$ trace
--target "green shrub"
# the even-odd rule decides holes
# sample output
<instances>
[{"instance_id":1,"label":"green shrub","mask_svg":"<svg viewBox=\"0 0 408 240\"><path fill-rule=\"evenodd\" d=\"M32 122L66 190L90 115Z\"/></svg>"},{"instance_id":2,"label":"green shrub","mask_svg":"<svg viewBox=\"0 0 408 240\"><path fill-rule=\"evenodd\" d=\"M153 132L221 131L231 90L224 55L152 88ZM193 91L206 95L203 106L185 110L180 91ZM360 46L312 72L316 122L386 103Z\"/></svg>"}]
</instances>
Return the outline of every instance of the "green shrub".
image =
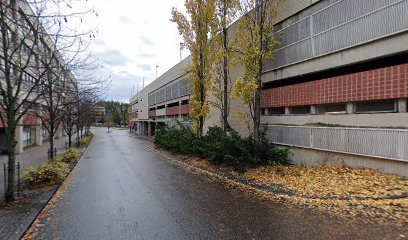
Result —
<instances>
[{"instance_id":1,"label":"green shrub","mask_svg":"<svg viewBox=\"0 0 408 240\"><path fill-rule=\"evenodd\" d=\"M61 161L66 163L70 163L74 160L78 159L80 156L80 151L74 148L70 148L65 151L64 152L61 156L59 156L54 160L59 161Z\"/></svg>"},{"instance_id":2,"label":"green shrub","mask_svg":"<svg viewBox=\"0 0 408 240\"><path fill-rule=\"evenodd\" d=\"M69 164L60 161L52 160L47 162L47 163L37 167L30 167L26 169L23 173L23 177L28 180L31 184L42 183L52 183L56 182L65 178L69 171Z\"/></svg>"},{"instance_id":3,"label":"green shrub","mask_svg":"<svg viewBox=\"0 0 408 240\"><path fill-rule=\"evenodd\" d=\"M190 130L180 126L180 129L169 128L163 126L159 126L156 133L155 142L156 145L174 153L179 153L187 155L194 155L206 158L213 164L218 165L224 165L231 166L237 171L244 171L246 166L259 166L273 163L286 164L289 162L289 150L277 148L267 140L265 135L266 129L262 132L261 139L261 144L259 145L255 156L255 142L253 136L242 138L236 131L232 130L228 133L224 132L222 128L218 127L211 127L203 138L199 139Z\"/></svg>"},{"instance_id":4,"label":"green shrub","mask_svg":"<svg viewBox=\"0 0 408 240\"><path fill-rule=\"evenodd\" d=\"M80 142L80 146L85 147L89 145L94 135L91 132L90 134L81 138L80 139L79 144Z\"/></svg>"},{"instance_id":5,"label":"green shrub","mask_svg":"<svg viewBox=\"0 0 408 240\"><path fill-rule=\"evenodd\" d=\"M223 164L234 167L236 171L241 171L249 164L252 157L248 151L247 147L245 145L245 141L241 138L237 132L233 130L228 133L224 132L222 128L216 127L211 127L207 133L204 137L205 152L204 157L209 159L210 162L214 164Z\"/></svg>"},{"instance_id":6,"label":"green shrub","mask_svg":"<svg viewBox=\"0 0 408 240\"><path fill-rule=\"evenodd\" d=\"M163 148L174 153L179 153L189 155L201 155L203 151L202 143L194 134L191 130L180 126L180 129L173 128L169 128L165 126L158 126L156 132L154 143L158 146Z\"/></svg>"}]
</instances>

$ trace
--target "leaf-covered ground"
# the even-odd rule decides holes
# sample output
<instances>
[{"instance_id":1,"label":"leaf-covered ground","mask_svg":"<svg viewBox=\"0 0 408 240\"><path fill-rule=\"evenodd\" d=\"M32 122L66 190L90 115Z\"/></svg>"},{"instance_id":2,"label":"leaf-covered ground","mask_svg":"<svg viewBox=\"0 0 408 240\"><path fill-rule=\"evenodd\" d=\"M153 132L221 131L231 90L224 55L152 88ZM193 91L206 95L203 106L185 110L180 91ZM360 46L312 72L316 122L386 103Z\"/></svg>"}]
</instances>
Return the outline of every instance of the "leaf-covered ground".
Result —
<instances>
[{"instance_id":1,"label":"leaf-covered ground","mask_svg":"<svg viewBox=\"0 0 408 240\"><path fill-rule=\"evenodd\" d=\"M251 183L261 186L278 187L284 189L283 193L273 193L246 186L249 190L263 197L316 209L349 219L370 222L396 225L408 227L408 178L388 174L380 173L374 170L345 167L307 167L299 165L277 165L248 169L244 174L240 174L225 166L214 166L205 160L183 156L175 156L163 150L157 150L169 160L177 160L200 167L198 171L205 174L202 170L204 168L210 170L212 177L214 172L225 173ZM238 183L240 188L245 188L242 183ZM227 178L228 185L233 184ZM217 179L225 179L221 177Z\"/></svg>"},{"instance_id":2,"label":"leaf-covered ground","mask_svg":"<svg viewBox=\"0 0 408 240\"><path fill-rule=\"evenodd\" d=\"M344 214L348 217L360 216L370 220L381 221L395 220L403 224L408 224L408 182L407 178L389 174L385 174L369 169L359 169L347 167L308 167L296 165L286 166L278 166L262 167L248 170L243 177L260 184L267 185L283 185L285 188L293 191L295 195L289 197L292 201L303 204L308 205L332 212L338 212Z\"/></svg>"}]
</instances>

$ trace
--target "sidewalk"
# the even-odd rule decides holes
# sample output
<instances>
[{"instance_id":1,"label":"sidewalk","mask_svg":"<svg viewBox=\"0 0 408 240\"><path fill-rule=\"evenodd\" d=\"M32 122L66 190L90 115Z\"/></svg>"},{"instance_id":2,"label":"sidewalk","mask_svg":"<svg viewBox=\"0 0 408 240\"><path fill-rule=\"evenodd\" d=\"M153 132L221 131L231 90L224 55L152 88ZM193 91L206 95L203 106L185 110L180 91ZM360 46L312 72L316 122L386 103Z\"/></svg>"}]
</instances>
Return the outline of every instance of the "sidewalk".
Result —
<instances>
[{"instance_id":1,"label":"sidewalk","mask_svg":"<svg viewBox=\"0 0 408 240\"><path fill-rule=\"evenodd\" d=\"M26 150L21 154L17 155L16 163L20 161L21 170L21 174L27 167L40 165L48 160L48 153L47 153L49 146L49 141L44 142L42 146L35 146L30 148ZM0 203L4 202L4 172L3 167L5 162L6 164L8 160L8 155L0 155L0 166L1 170L0 175ZM68 138L66 137L55 140L54 144L57 149L57 154L61 153L65 148L65 142L68 142Z\"/></svg>"}]
</instances>

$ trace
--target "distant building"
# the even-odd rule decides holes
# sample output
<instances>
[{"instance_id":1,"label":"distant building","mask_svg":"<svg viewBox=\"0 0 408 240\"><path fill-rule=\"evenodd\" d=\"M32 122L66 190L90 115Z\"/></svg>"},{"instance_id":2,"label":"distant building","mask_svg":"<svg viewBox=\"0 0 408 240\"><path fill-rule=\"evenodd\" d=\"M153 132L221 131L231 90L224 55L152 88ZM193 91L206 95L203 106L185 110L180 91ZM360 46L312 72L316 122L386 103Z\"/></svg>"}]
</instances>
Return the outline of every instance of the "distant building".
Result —
<instances>
[{"instance_id":1,"label":"distant building","mask_svg":"<svg viewBox=\"0 0 408 240\"><path fill-rule=\"evenodd\" d=\"M95 106L93 110L93 111L95 115L95 122L98 123L104 123L105 121L106 110L105 107L103 107Z\"/></svg>"},{"instance_id":2,"label":"distant building","mask_svg":"<svg viewBox=\"0 0 408 240\"><path fill-rule=\"evenodd\" d=\"M408 116L407 109L408 87L408 19L406 15L408 11L408 0L380 0L366 1L344 0L285 0L279 7L275 35L280 38L280 46L274 58L264 62L262 98L262 123L269 125L268 137L272 142L284 146L292 146L292 160L297 163L312 164L336 164L374 168L386 172L408 175ZM188 77L182 73L191 59L186 58L138 93L130 98L131 109L130 118L130 125L137 126L137 133L153 135L156 124L174 124L174 118L188 125L190 88ZM230 125L243 135L248 135L250 130L236 114L249 111L238 99L231 102L229 121ZM212 108L204 128L221 124L219 109ZM243 66L238 66L230 72L233 81L242 74Z\"/></svg>"}]
</instances>

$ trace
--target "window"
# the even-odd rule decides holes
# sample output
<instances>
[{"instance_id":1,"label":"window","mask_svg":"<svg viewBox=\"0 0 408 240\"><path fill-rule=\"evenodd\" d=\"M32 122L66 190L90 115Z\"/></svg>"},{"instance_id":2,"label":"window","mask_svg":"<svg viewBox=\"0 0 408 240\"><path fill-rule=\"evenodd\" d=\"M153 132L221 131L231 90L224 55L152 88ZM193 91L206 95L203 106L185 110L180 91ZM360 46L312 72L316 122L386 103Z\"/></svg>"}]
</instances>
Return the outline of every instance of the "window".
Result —
<instances>
[{"instance_id":1,"label":"window","mask_svg":"<svg viewBox=\"0 0 408 240\"><path fill-rule=\"evenodd\" d=\"M316 106L316 114L342 114L346 113L346 104L331 104L329 105L322 105Z\"/></svg>"},{"instance_id":2,"label":"window","mask_svg":"<svg viewBox=\"0 0 408 240\"><path fill-rule=\"evenodd\" d=\"M285 108L269 108L268 110L267 108L266 114L269 115L285 115Z\"/></svg>"},{"instance_id":3,"label":"window","mask_svg":"<svg viewBox=\"0 0 408 240\"><path fill-rule=\"evenodd\" d=\"M386 112L396 112L397 110L397 105L395 100L393 99L389 99L391 100L372 101L364 102L359 102L355 103L354 110L355 113L367 113Z\"/></svg>"},{"instance_id":4,"label":"window","mask_svg":"<svg viewBox=\"0 0 408 240\"><path fill-rule=\"evenodd\" d=\"M290 107L289 109L290 115L305 115L310 114L310 106L300 106L298 107Z\"/></svg>"}]
</instances>

